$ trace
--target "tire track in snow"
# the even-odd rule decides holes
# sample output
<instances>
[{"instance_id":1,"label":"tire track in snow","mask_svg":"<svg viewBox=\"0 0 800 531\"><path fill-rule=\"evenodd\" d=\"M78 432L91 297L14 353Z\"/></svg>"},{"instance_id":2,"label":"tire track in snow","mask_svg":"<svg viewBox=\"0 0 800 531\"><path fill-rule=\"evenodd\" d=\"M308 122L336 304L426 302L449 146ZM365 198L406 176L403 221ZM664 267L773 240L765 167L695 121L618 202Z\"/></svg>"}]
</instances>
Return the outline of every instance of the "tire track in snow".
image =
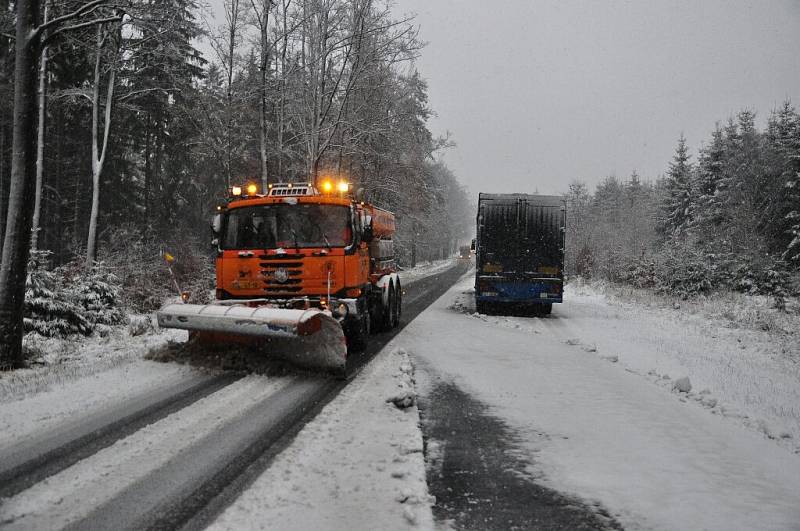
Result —
<instances>
[{"instance_id":1,"label":"tire track in snow","mask_svg":"<svg viewBox=\"0 0 800 531\"><path fill-rule=\"evenodd\" d=\"M230 374L189 379L156 393L150 393L101 413L78 421L67 430L54 430L40 436L33 442L25 441L0 452L0 498L8 498L94 454L144 427L157 421L236 381L242 376Z\"/></svg>"},{"instance_id":2,"label":"tire track in snow","mask_svg":"<svg viewBox=\"0 0 800 531\"><path fill-rule=\"evenodd\" d=\"M163 406L156 414L156 405L141 410L137 419L133 414L107 424L126 428L123 435L111 436L105 443L80 447L77 436L54 448L73 458L46 472L13 479L21 483L8 494L17 494L0 504L0 525L11 528L156 528L201 527L223 510L268 467L275 455L289 444L294 435L343 389L347 382L319 378L279 379L252 376L235 382L241 376L229 375L230 381L222 384L214 377L203 383L205 390ZM407 292L400 326L393 331L373 336L369 349L359 356L354 370L359 371L401 330L463 275L468 267L457 262L452 268L404 285ZM76 452L66 451L69 444ZM56 434L62 440L68 436Z\"/></svg>"},{"instance_id":3,"label":"tire track in snow","mask_svg":"<svg viewBox=\"0 0 800 531\"><path fill-rule=\"evenodd\" d=\"M62 528L84 518L97 507L108 503L138 481L152 473L214 433L225 435L225 426L272 395L278 394L292 382L291 378L269 378L250 376L241 379L152 424L144 427L127 437L62 471L40 482L11 498L4 500L0 508L0 525L9 529L47 529ZM161 486L151 485L154 491Z\"/></svg>"}]
</instances>

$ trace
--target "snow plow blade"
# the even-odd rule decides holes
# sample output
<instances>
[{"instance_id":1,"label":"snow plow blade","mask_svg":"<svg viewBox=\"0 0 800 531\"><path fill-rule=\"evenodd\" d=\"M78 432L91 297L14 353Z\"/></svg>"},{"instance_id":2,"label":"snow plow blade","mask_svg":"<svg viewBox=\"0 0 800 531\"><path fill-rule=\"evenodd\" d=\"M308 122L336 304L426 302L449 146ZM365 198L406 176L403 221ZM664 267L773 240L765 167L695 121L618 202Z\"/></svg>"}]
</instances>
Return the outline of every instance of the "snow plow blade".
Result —
<instances>
[{"instance_id":1,"label":"snow plow blade","mask_svg":"<svg viewBox=\"0 0 800 531\"><path fill-rule=\"evenodd\" d=\"M182 329L197 333L201 340L220 346L229 343L256 347L267 355L283 359L301 367L344 374L346 363L346 342L342 328L338 321L326 313L315 309L304 310L275 308L263 306L251 307L239 304L226 305L222 304L196 305L190 304L168 304L156 312L159 327Z\"/></svg>"}]
</instances>

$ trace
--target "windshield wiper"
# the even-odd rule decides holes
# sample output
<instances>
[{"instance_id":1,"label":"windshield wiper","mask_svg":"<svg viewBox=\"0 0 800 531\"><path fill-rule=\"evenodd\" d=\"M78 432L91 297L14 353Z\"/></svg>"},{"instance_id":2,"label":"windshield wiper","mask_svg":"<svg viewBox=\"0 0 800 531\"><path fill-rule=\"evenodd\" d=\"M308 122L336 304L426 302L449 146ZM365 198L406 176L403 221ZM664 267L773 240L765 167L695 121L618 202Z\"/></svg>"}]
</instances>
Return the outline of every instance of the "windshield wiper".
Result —
<instances>
[{"instance_id":1,"label":"windshield wiper","mask_svg":"<svg viewBox=\"0 0 800 531\"><path fill-rule=\"evenodd\" d=\"M322 231L322 236L325 243L329 251L333 248L332 247L325 233L323 232Z\"/></svg>"},{"instance_id":2,"label":"windshield wiper","mask_svg":"<svg viewBox=\"0 0 800 531\"><path fill-rule=\"evenodd\" d=\"M295 246L295 250L299 252L299 247L297 235L296 231L292 227L291 231L293 238Z\"/></svg>"}]
</instances>

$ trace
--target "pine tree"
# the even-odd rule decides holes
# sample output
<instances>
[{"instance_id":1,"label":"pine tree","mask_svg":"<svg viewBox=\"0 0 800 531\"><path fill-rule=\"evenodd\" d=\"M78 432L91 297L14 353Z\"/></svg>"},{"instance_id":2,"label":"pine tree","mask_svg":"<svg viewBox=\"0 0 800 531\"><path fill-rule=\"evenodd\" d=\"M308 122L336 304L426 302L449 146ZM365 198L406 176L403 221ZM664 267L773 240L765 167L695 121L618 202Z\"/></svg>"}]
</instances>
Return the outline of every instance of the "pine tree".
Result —
<instances>
[{"instance_id":1,"label":"pine tree","mask_svg":"<svg viewBox=\"0 0 800 531\"><path fill-rule=\"evenodd\" d=\"M667 193L666 202L663 208L665 212L663 230L666 235L677 235L683 233L690 222L693 202L692 185L692 167L685 137L681 134L675 154L667 172L665 185Z\"/></svg>"},{"instance_id":2,"label":"pine tree","mask_svg":"<svg viewBox=\"0 0 800 531\"><path fill-rule=\"evenodd\" d=\"M34 332L46 337L66 337L77 334L90 335L94 327L86 315L85 308L75 300L63 286L60 281L61 276L49 268L49 258L51 253L47 251L32 251L28 266L28 273L25 285L25 301L23 321L25 332Z\"/></svg>"},{"instance_id":3,"label":"pine tree","mask_svg":"<svg viewBox=\"0 0 800 531\"><path fill-rule=\"evenodd\" d=\"M783 258L792 261L800 262L800 118L789 100L783 103L780 109L772 114L768 122L766 137L770 167L769 224L766 229L776 242L776 248Z\"/></svg>"},{"instance_id":4,"label":"pine tree","mask_svg":"<svg viewBox=\"0 0 800 531\"><path fill-rule=\"evenodd\" d=\"M703 148L700 153L695 179L693 193L696 199L691 215L696 229L706 238L714 236L717 227L723 222L723 206L720 193L721 182L724 176L725 154L723 132L718 123L712 135L712 139L709 145Z\"/></svg>"}]
</instances>

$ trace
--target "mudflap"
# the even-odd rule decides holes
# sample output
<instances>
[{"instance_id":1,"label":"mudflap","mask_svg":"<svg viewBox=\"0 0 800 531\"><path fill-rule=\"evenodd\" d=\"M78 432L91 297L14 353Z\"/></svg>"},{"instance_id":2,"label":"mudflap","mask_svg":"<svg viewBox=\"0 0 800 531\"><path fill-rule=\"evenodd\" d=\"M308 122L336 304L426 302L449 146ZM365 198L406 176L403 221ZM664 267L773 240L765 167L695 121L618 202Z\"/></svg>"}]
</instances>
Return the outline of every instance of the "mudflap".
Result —
<instances>
[{"instance_id":1,"label":"mudflap","mask_svg":"<svg viewBox=\"0 0 800 531\"><path fill-rule=\"evenodd\" d=\"M319 310L300 310L265 307L250 307L242 305L205 305L171 304L165 306L156 313L159 326L163 328L187 329L200 343L213 344L216 348L229 344L256 349L265 355L283 360L299 367L328 372L344 378L346 371L347 347L343 330L339 322L327 313Z\"/></svg>"}]
</instances>

